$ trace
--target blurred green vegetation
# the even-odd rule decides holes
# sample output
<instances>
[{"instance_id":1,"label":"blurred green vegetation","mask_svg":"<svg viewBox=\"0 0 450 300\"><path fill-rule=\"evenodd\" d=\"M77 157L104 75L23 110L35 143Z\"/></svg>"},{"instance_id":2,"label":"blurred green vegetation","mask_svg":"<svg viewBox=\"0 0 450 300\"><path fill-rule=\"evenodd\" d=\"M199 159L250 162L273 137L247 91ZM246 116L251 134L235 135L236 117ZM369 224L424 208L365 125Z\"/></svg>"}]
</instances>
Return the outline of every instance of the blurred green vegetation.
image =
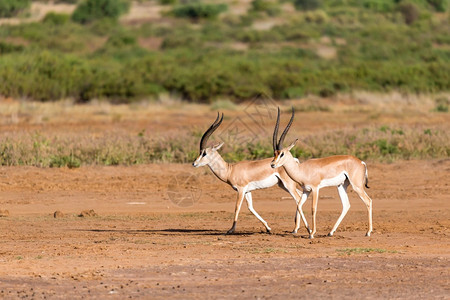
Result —
<instances>
[{"instance_id":1,"label":"blurred green vegetation","mask_svg":"<svg viewBox=\"0 0 450 300\"><path fill-rule=\"evenodd\" d=\"M395 90L413 93L430 93L450 90L450 30L447 0L334 0L330 1L308 0L254 0L246 13L237 14L231 9L236 2L221 2L210 4L199 1L152 1L155 5L162 2L166 11L160 18L164 21L124 22L117 19L129 9L129 2L122 0L81 0L72 16L50 13L40 22L0 26L0 96L47 101L70 97L82 102L97 98L118 102L130 102L144 98L157 98L162 92L194 102L211 102L218 99L242 101L264 93L275 98L297 98L311 93L325 97L354 90L387 91ZM110 5L105 12L101 3Z\"/></svg>"},{"instance_id":2,"label":"blurred green vegetation","mask_svg":"<svg viewBox=\"0 0 450 300\"><path fill-rule=\"evenodd\" d=\"M12 17L16 15L27 8L31 6L31 0L1 0L0 3L0 17L5 17L7 18Z\"/></svg>"}]
</instances>

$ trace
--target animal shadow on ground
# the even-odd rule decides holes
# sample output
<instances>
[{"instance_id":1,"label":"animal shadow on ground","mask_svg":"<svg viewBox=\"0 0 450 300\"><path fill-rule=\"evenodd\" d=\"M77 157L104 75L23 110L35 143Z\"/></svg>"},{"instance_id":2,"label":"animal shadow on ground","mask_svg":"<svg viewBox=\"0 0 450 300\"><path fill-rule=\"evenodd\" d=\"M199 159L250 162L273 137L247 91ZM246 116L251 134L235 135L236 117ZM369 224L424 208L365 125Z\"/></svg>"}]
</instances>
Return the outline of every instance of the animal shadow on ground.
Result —
<instances>
[{"instance_id":1,"label":"animal shadow on ground","mask_svg":"<svg viewBox=\"0 0 450 300\"><path fill-rule=\"evenodd\" d=\"M203 236L241 236L264 235L284 237L293 237L297 238L308 239L309 235L292 234L291 232L286 231L278 233L273 233L275 232L268 233L264 231L257 232L253 231L248 231L236 232L232 234L228 234L223 230L199 229L173 228L169 228L165 229L79 229L74 231L79 231L101 233L110 233L131 234L129 235L138 234L167 235L182 234L196 235ZM319 235L315 238L327 238L327 235Z\"/></svg>"}]
</instances>

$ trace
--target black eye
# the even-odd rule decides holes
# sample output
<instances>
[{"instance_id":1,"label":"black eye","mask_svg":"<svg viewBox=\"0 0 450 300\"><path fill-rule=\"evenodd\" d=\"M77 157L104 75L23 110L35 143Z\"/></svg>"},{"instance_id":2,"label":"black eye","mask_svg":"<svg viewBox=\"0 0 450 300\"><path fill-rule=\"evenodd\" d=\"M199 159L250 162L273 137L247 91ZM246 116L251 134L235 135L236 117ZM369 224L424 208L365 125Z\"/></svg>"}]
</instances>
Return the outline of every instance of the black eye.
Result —
<instances>
[{"instance_id":1,"label":"black eye","mask_svg":"<svg viewBox=\"0 0 450 300\"><path fill-rule=\"evenodd\" d=\"M283 157L284 155L284 153L281 153L280 157Z\"/></svg>"},{"instance_id":2,"label":"black eye","mask_svg":"<svg viewBox=\"0 0 450 300\"><path fill-rule=\"evenodd\" d=\"M206 152L203 152L202 157L205 157L206 156Z\"/></svg>"}]
</instances>

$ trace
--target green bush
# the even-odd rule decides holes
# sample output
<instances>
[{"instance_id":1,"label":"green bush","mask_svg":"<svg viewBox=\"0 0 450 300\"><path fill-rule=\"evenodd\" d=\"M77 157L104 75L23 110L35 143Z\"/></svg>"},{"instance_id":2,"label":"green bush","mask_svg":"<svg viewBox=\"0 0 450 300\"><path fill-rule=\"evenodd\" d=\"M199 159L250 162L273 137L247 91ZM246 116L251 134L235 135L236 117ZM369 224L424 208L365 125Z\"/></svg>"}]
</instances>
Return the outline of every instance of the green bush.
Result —
<instances>
[{"instance_id":1,"label":"green bush","mask_svg":"<svg viewBox=\"0 0 450 300\"><path fill-rule=\"evenodd\" d=\"M159 0L159 3L162 5L172 5L177 3L179 1L177 0Z\"/></svg>"},{"instance_id":2,"label":"green bush","mask_svg":"<svg viewBox=\"0 0 450 300\"><path fill-rule=\"evenodd\" d=\"M72 4L76 4L80 1L78 0L57 0L56 3L63 3Z\"/></svg>"},{"instance_id":3,"label":"green bush","mask_svg":"<svg viewBox=\"0 0 450 300\"><path fill-rule=\"evenodd\" d=\"M398 10L402 15L406 24L410 25L414 23L419 17L420 16L420 12L416 5L412 3L404 2L406 3L400 3L398 7Z\"/></svg>"},{"instance_id":4,"label":"green bush","mask_svg":"<svg viewBox=\"0 0 450 300\"><path fill-rule=\"evenodd\" d=\"M29 8L31 4L31 0L1 0L0 3L0 17L4 17L8 18L17 15L17 14L25 9Z\"/></svg>"},{"instance_id":5,"label":"green bush","mask_svg":"<svg viewBox=\"0 0 450 300\"><path fill-rule=\"evenodd\" d=\"M72 19L76 22L83 24L87 24L99 19L106 18L117 19L122 14L128 11L130 4L128 1L122 0L85 0L79 4L73 14Z\"/></svg>"},{"instance_id":6,"label":"green bush","mask_svg":"<svg viewBox=\"0 0 450 300\"><path fill-rule=\"evenodd\" d=\"M443 12L445 12L447 10L448 4L448 0L427 0L428 3L434 7L436 11Z\"/></svg>"},{"instance_id":7,"label":"green bush","mask_svg":"<svg viewBox=\"0 0 450 300\"><path fill-rule=\"evenodd\" d=\"M196 20L201 19L212 19L217 17L221 13L227 10L228 6L225 4L212 4L194 3L189 4L185 4L174 8L171 12L175 17L182 18L188 18Z\"/></svg>"},{"instance_id":8,"label":"green bush","mask_svg":"<svg viewBox=\"0 0 450 300\"><path fill-rule=\"evenodd\" d=\"M394 7L394 1L390 0L363 0L362 3L362 5L366 8L379 12L389 12L393 11Z\"/></svg>"},{"instance_id":9,"label":"green bush","mask_svg":"<svg viewBox=\"0 0 450 300\"><path fill-rule=\"evenodd\" d=\"M293 0L294 6L299 10L312 10L320 8L322 5L322 1L320 0Z\"/></svg>"},{"instance_id":10,"label":"green bush","mask_svg":"<svg viewBox=\"0 0 450 300\"><path fill-rule=\"evenodd\" d=\"M251 10L249 11L259 12L263 12L267 13L268 16L275 16L280 14L281 10L280 5L276 2L268 0L253 0L251 3Z\"/></svg>"},{"instance_id":11,"label":"green bush","mask_svg":"<svg viewBox=\"0 0 450 300\"><path fill-rule=\"evenodd\" d=\"M52 12L48 13L47 13L43 20L44 23L58 26L66 24L69 21L70 17L69 15L64 14L60 14Z\"/></svg>"},{"instance_id":12,"label":"green bush","mask_svg":"<svg viewBox=\"0 0 450 300\"><path fill-rule=\"evenodd\" d=\"M435 111L440 112L447 112L449 111L449 107L450 101L448 98L444 97L439 97L441 98L437 98L435 101L436 104Z\"/></svg>"},{"instance_id":13,"label":"green bush","mask_svg":"<svg viewBox=\"0 0 450 300\"><path fill-rule=\"evenodd\" d=\"M24 50L24 46L11 44L4 42L0 41L0 54L5 54L15 52L20 52Z\"/></svg>"}]
</instances>

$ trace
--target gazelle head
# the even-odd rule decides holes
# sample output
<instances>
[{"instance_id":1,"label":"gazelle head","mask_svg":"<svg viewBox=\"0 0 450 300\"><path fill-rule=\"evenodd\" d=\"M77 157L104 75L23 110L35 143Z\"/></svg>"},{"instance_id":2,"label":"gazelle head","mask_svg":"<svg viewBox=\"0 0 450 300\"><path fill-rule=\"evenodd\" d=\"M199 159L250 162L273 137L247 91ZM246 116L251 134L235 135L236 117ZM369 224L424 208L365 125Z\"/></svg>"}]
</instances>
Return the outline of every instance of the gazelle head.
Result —
<instances>
[{"instance_id":1,"label":"gazelle head","mask_svg":"<svg viewBox=\"0 0 450 300\"><path fill-rule=\"evenodd\" d=\"M194 167L199 167L207 165L216 159L216 155L218 155L217 151L223 146L223 142L210 147L206 147L208 139L217 128L219 127L223 120L223 112L219 121L219 112L216 119L214 122L203 135L200 142L200 153L196 160L192 163Z\"/></svg>"},{"instance_id":2,"label":"gazelle head","mask_svg":"<svg viewBox=\"0 0 450 300\"><path fill-rule=\"evenodd\" d=\"M278 132L280 117L280 109L278 108L277 122L276 123L273 136L273 141L274 157L271 163L271 168L277 168L283 166L286 161L291 158L292 159L292 155L290 151L297 141L297 139L293 142L287 147L283 148L282 147L285 137L289 130L292 124L294 117L294 109L292 106L292 115L290 120L288 124L282 134L278 142L277 141Z\"/></svg>"}]
</instances>

